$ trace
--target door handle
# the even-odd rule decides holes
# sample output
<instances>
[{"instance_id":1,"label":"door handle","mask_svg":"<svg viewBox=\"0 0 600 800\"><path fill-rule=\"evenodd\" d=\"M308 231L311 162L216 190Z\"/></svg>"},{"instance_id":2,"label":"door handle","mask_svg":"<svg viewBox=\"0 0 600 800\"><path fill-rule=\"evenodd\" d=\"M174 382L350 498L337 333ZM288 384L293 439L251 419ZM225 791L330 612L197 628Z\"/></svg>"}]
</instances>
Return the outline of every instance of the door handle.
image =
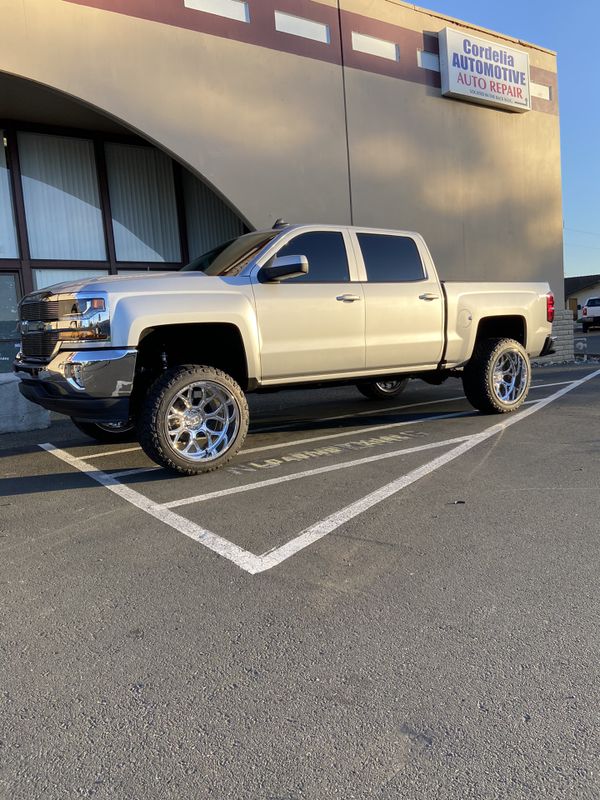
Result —
<instances>
[{"instance_id":1,"label":"door handle","mask_svg":"<svg viewBox=\"0 0 600 800\"><path fill-rule=\"evenodd\" d=\"M343 294L336 297L336 300L342 302L353 302L358 301L361 299L358 295L352 294Z\"/></svg>"},{"instance_id":2,"label":"door handle","mask_svg":"<svg viewBox=\"0 0 600 800\"><path fill-rule=\"evenodd\" d=\"M439 295L438 295L431 293L426 293L419 295L419 299L427 301L431 301L437 299L439 299Z\"/></svg>"}]
</instances>

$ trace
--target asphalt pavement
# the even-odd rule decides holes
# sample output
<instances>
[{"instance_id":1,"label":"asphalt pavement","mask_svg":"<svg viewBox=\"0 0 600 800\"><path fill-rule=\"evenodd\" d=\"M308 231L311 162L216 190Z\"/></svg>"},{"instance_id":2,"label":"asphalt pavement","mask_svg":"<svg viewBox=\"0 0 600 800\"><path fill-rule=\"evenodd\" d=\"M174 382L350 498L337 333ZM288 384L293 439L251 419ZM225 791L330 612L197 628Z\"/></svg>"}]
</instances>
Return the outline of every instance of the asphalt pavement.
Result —
<instances>
[{"instance_id":1,"label":"asphalt pavement","mask_svg":"<svg viewBox=\"0 0 600 800\"><path fill-rule=\"evenodd\" d=\"M251 396L252 428L244 449L226 470L191 478L173 477L150 463L135 444L105 446L86 438L65 421L43 431L0 437L0 797L10 800L49 800L81 797L156 800L434 799L598 798L600 675L600 457L600 363L536 368L529 402L516 416L484 416L470 409L456 380L435 388L413 380L403 397L386 403L367 401L353 387Z\"/></svg>"},{"instance_id":2,"label":"asphalt pavement","mask_svg":"<svg viewBox=\"0 0 600 800\"><path fill-rule=\"evenodd\" d=\"M575 325L575 333L576 353L579 357L586 355L600 357L600 328L595 328L591 329L584 334L580 324ZM579 348L577 345L579 342Z\"/></svg>"}]
</instances>

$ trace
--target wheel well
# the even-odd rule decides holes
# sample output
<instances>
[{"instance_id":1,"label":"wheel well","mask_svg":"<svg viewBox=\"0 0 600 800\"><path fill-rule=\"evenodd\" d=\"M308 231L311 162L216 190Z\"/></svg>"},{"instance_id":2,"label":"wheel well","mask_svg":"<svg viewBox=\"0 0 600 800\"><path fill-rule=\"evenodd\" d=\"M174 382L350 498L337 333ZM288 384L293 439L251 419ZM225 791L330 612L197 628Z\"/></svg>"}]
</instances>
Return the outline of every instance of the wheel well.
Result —
<instances>
[{"instance_id":1,"label":"wheel well","mask_svg":"<svg viewBox=\"0 0 600 800\"><path fill-rule=\"evenodd\" d=\"M164 326L145 330L140 338L136 368L137 375L144 378L141 382L146 384L167 368L183 364L204 364L218 368L232 376L244 391L248 388L248 372L246 355L241 333L235 325L223 323L197 323Z\"/></svg>"},{"instance_id":2,"label":"wheel well","mask_svg":"<svg viewBox=\"0 0 600 800\"><path fill-rule=\"evenodd\" d=\"M515 315L506 316L490 317L481 319L479 323L476 338L476 343L482 340L490 338L510 338L518 341L521 345L526 346L526 323L523 317Z\"/></svg>"}]
</instances>

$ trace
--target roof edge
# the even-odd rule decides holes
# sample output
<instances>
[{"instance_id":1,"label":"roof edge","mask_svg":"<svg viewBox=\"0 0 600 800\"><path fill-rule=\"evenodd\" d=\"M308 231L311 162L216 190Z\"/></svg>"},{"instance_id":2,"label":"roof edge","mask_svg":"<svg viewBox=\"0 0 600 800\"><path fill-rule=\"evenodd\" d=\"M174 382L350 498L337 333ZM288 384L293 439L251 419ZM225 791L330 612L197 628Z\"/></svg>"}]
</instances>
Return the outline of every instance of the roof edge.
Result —
<instances>
[{"instance_id":1,"label":"roof edge","mask_svg":"<svg viewBox=\"0 0 600 800\"><path fill-rule=\"evenodd\" d=\"M557 51L552 50L519 38L514 37L461 20L417 5L403 0L384 0L393 5L404 7L431 17L444 20L473 30L492 35L498 38L518 44L524 47L531 48L552 56L557 57Z\"/></svg>"}]
</instances>

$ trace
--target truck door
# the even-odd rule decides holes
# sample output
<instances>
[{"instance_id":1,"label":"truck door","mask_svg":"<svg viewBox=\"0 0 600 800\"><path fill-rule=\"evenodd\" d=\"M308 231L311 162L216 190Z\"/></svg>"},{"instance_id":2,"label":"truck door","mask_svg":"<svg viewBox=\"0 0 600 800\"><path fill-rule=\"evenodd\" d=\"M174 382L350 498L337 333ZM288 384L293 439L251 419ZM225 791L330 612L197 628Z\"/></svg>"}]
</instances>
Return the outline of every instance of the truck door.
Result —
<instances>
[{"instance_id":1,"label":"truck door","mask_svg":"<svg viewBox=\"0 0 600 800\"><path fill-rule=\"evenodd\" d=\"M345 373L365 370L365 309L363 289L361 283L350 279L356 277L354 261L348 258L349 233L341 230L314 230L299 232L287 239L276 252L277 256L305 255L308 260L308 274L275 282L261 283L255 278L253 283L260 339L262 377L264 381L294 378L334 377Z\"/></svg>"},{"instance_id":2,"label":"truck door","mask_svg":"<svg viewBox=\"0 0 600 800\"><path fill-rule=\"evenodd\" d=\"M356 231L354 240L358 258L362 257L365 281L364 286L366 310L366 365L368 370L417 367L434 369L442 356L444 333L444 307L441 287L435 274L428 275L415 239L410 236Z\"/></svg>"}]
</instances>

